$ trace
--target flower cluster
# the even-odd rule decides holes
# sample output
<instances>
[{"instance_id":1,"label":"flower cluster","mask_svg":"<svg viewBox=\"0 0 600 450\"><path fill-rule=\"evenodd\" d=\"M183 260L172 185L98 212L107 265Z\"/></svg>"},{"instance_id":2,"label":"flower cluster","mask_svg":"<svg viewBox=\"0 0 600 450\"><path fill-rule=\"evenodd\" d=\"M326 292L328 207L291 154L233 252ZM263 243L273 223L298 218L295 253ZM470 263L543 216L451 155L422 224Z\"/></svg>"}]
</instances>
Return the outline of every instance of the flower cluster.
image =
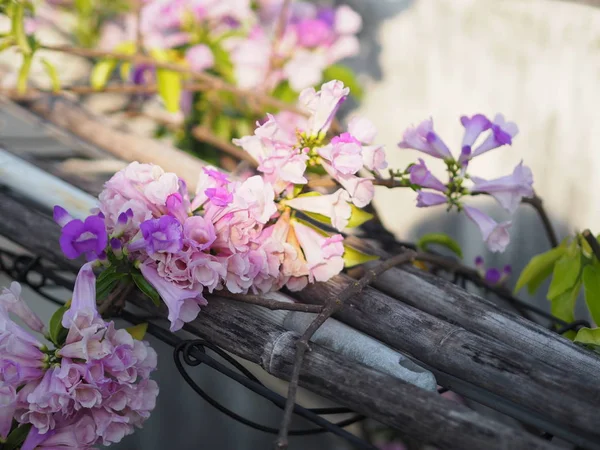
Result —
<instances>
[{"instance_id":1,"label":"flower cluster","mask_svg":"<svg viewBox=\"0 0 600 450\"><path fill-rule=\"evenodd\" d=\"M387 166L382 147L370 145L376 132L368 120L355 119L347 132L327 140L326 133L339 105L349 93L339 80L322 85L322 90L306 89L300 96L310 116L294 130L290 121L280 122L272 115L252 135L235 141L257 159L261 173L241 181L230 180L225 174L212 167L205 168L199 177L194 197L190 199L185 181L155 165L134 163L112 176L99 197L99 210L83 221L73 218L61 207L55 207L55 220L63 227L60 242L65 255L73 259L81 255L132 275L134 283L141 276L155 289L168 307L172 331L195 318L206 301L202 293L223 289L236 293L263 293L285 287L297 291L309 283L328 280L343 269L345 249L341 235L326 232L297 216L299 212L325 222L340 231L349 226L356 226L371 216L358 209L369 203L373 195L372 179L356 175L364 167L374 172ZM327 171L341 186L335 193L326 195L315 192L306 192L309 173L318 169Z\"/></svg>"},{"instance_id":2,"label":"flower cluster","mask_svg":"<svg viewBox=\"0 0 600 450\"><path fill-rule=\"evenodd\" d=\"M499 223L477 208L463 204L463 198L468 195L489 194L510 214L514 213L522 198L534 196L532 171L521 162L515 168L513 174L490 180L486 180L468 174L469 162L474 158L499 147L512 144L512 139L518 134L518 128L514 123L506 121L500 113L492 121L480 113L470 117L465 116L461 117L461 122L465 130L459 157L455 158L446 144L434 130L432 119L426 120L416 127L406 130L403 139L399 144L400 148L414 149L444 161L449 177L448 183L444 184L430 172L425 162L420 158L418 164L412 164L406 171L393 174L400 179L400 183L417 190L417 207L424 207L446 204L449 210L454 207L465 212L468 218L477 224L488 247L493 252L504 251L510 240L509 231L511 221Z\"/></svg>"},{"instance_id":3,"label":"flower cluster","mask_svg":"<svg viewBox=\"0 0 600 450\"><path fill-rule=\"evenodd\" d=\"M141 12L141 33L146 50L175 50L178 59L185 60L193 71L215 70L220 73L227 65L226 78L233 75L238 86L247 89L265 86L270 90L286 81L295 92L319 83L323 78L323 71L329 66L344 58L356 55L360 49L356 34L362 26L361 17L347 5L335 8L319 7L307 2L292 2L286 27L281 38L273 43L273 36L277 31L283 0L261 0L252 8L251 0L149 0L143 6ZM137 20L133 15L126 15L103 25L100 47L107 50L124 49L136 40ZM151 70L148 65L136 67L130 76L134 82L142 82Z\"/></svg>"},{"instance_id":4,"label":"flower cluster","mask_svg":"<svg viewBox=\"0 0 600 450\"><path fill-rule=\"evenodd\" d=\"M29 431L20 449L25 450L59 448L86 449L98 444L106 445L118 442L146 420L155 406L159 386L148 376L156 368L157 355L147 342L134 339L125 329L116 330L113 323L102 320L96 309L95 277L90 262L82 267L77 278L72 300L68 309L59 310L56 314L64 314L56 320L51 320L50 330L46 330L43 323L29 308L21 297L21 286L15 282L0 294L0 439L11 439L11 432L18 427L28 427ZM9 313L15 314L33 331L44 334L56 347L50 348L10 319Z\"/></svg>"},{"instance_id":5,"label":"flower cluster","mask_svg":"<svg viewBox=\"0 0 600 450\"><path fill-rule=\"evenodd\" d=\"M504 283L509 277L512 273L512 267L509 265L505 265L502 270L494 267L488 268L486 269L484 260L482 256L477 256L474 261L476 269L479 274L481 278L491 285L500 285Z\"/></svg>"}]
</instances>

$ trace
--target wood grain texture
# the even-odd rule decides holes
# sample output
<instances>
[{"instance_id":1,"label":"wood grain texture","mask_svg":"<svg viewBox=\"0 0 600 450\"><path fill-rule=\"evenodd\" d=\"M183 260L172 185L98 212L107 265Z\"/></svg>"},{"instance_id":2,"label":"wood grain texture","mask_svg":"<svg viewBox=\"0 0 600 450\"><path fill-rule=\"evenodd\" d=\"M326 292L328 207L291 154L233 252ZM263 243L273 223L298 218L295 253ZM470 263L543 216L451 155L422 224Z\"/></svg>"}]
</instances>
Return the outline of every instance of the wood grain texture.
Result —
<instances>
[{"instance_id":1,"label":"wood grain texture","mask_svg":"<svg viewBox=\"0 0 600 450\"><path fill-rule=\"evenodd\" d=\"M481 297L470 293L443 279L424 272L409 268L394 268L384 274L375 281L374 286L379 290L403 302L448 322L454 323L481 336L494 338L526 353L540 361L550 364L565 373L576 373L581 381L591 385L597 385L600 372L600 357L553 332L516 314L504 309Z\"/></svg>"},{"instance_id":2,"label":"wood grain texture","mask_svg":"<svg viewBox=\"0 0 600 450\"><path fill-rule=\"evenodd\" d=\"M564 425L571 430L580 430L600 439L600 417L593 411L600 401L598 383L592 386L581 383L576 375L537 360L524 351L513 348L496 340L479 336L451 323L443 321L431 315L402 303L372 288L366 288L362 294L347 301L336 317L346 323L400 350L411 354L424 363L488 390ZM354 280L344 275L338 275L328 282L309 286L296 294L300 299L309 303L323 304L328 297L338 295Z\"/></svg>"}]
</instances>

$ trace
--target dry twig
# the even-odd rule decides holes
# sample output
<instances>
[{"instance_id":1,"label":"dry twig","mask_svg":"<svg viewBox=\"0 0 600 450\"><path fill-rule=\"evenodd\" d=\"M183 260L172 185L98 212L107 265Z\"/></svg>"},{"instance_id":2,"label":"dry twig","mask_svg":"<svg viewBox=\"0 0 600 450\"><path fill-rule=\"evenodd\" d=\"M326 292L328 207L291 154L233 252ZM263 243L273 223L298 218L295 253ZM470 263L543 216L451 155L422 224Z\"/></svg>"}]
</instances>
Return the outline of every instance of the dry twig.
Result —
<instances>
[{"instance_id":1,"label":"dry twig","mask_svg":"<svg viewBox=\"0 0 600 450\"><path fill-rule=\"evenodd\" d=\"M309 326L296 343L297 347L292 374L289 385L284 414L277 439L275 445L276 449L286 449L288 445L288 434L292 416L299 380L300 372L304 356L309 347L309 342L311 338L315 333L325 322L330 317L334 314L341 308L345 301L360 293L364 288L370 284L380 275L391 268L400 265L410 262L415 259L416 253L411 250L404 250L403 252L384 261L373 269L369 269L363 277L349 285L339 296L330 298L324 306L322 310Z\"/></svg>"}]
</instances>

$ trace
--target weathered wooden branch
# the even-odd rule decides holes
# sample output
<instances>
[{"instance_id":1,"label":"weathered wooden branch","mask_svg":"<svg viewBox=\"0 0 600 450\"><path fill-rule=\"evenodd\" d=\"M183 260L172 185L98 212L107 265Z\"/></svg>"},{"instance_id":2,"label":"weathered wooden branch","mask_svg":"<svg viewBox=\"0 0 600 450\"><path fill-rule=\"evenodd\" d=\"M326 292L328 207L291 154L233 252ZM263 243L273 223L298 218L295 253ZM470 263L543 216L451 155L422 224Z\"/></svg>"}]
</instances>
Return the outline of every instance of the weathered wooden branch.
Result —
<instances>
[{"instance_id":1,"label":"weathered wooden branch","mask_svg":"<svg viewBox=\"0 0 600 450\"><path fill-rule=\"evenodd\" d=\"M31 110L48 121L67 130L77 136L105 150L118 158L128 161L135 161L158 164L166 171L176 172L181 177L185 179L193 190L203 166L202 161L180 150L159 141L118 130L80 106L63 98L52 99L48 97L28 104Z\"/></svg>"},{"instance_id":2,"label":"weathered wooden branch","mask_svg":"<svg viewBox=\"0 0 600 450\"><path fill-rule=\"evenodd\" d=\"M407 305L372 288L366 288L361 296L352 298L344 304L336 316L340 320L384 342L401 351L408 352L424 363L488 390L541 415L547 417L571 430L578 430L600 439L600 418L593 410L600 401L600 390L598 382L591 386L581 382L577 376L564 369L539 361L526 352L508 346L496 340L480 336ZM339 295L354 280L344 275L338 275L328 282L309 286L298 293L297 297L308 303L324 304L326 298Z\"/></svg>"},{"instance_id":3,"label":"weathered wooden branch","mask_svg":"<svg viewBox=\"0 0 600 450\"><path fill-rule=\"evenodd\" d=\"M391 377L350 361L317 345L312 345L302 368L300 379L301 385L398 429L408 436L447 448L532 449L547 449L555 447L527 433L478 414L465 407ZM258 363L275 376L289 378L294 360L294 343L297 336L251 313L250 306L212 296L196 321L186 326L187 330L243 358ZM62 255L58 244L59 228L50 218L39 212L25 208L20 202L0 191L0 208L6 215L0 223L0 234L63 267L74 272L80 267L80 262L66 260ZM137 294L128 299L155 315L158 311L147 299ZM165 310L161 308L160 314L166 318Z\"/></svg>"},{"instance_id":4,"label":"weathered wooden branch","mask_svg":"<svg viewBox=\"0 0 600 450\"><path fill-rule=\"evenodd\" d=\"M573 343L567 339L543 327L474 294L470 293L439 277L412 268L390 269L374 282L374 286L379 290L405 303L444 320L458 325L480 336L494 338L566 373L576 373L579 379L586 384L597 385L600 372L600 358L591 352Z\"/></svg>"}]
</instances>

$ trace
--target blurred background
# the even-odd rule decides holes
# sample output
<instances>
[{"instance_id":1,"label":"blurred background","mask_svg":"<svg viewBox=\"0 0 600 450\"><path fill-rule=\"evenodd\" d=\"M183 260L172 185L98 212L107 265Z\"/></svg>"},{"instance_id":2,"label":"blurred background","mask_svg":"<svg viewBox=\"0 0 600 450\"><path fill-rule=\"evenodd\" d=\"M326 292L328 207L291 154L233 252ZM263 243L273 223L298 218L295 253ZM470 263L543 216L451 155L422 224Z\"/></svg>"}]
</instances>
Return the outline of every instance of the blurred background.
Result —
<instances>
[{"instance_id":1,"label":"blurred background","mask_svg":"<svg viewBox=\"0 0 600 450\"><path fill-rule=\"evenodd\" d=\"M363 17L363 27L359 33L360 53L344 62L356 71L365 91L362 100L345 105L344 114L360 113L370 118L378 128L378 142L386 145L390 166L400 168L415 160L415 152L396 148L406 127L432 116L438 132L457 153L462 134L459 116L480 113L492 116L499 112L518 124L520 132L512 147L489 153L473 162L473 168L482 178L494 178L508 173L521 158L533 170L535 192L541 196L561 236L585 228L600 229L600 45L600 8L568 1L532 0L343 0L332 4L348 4ZM172 362L172 349L149 337L159 354L159 370L154 377L161 387L157 408L143 429L123 440L115 449L230 449L249 450L270 448L274 437L248 428L222 415L197 397L178 374ZM476 255L483 255L489 265L513 264L514 279L531 256L547 249L548 243L537 217L526 205L520 207L513 224L511 244L505 254L488 254L479 237L479 230L463 216L415 208L415 195L409 190L390 191L379 186L374 202L387 228L403 240L414 240L426 232L443 231L456 238L463 248L466 263L471 263ZM204 368L191 370L197 382L219 400L251 419L277 428L281 411L225 378ZM64 82L75 81L88 75L91 64L79 57L51 54ZM343 449L349 447L333 436L292 438L291 449ZM86 97L85 104L94 111L107 112L126 101L123 95L101 94ZM0 54L3 86L15 84L15 56L7 52ZM155 125L148 117L128 118L127 127L140 134L151 135ZM490 199L477 199L484 210L499 220L502 212ZM54 307L41 299L34 300L44 320L50 317ZM304 392L299 401L306 406L324 405L322 401ZM39 33L58 44L64 38L53 30L43 29ZM532 301L549 310L542 288ZM44 84L42 69L34 65L31 76ZM268 384L284 392L285 384L271 378ZM111 120L118 124L123 116L113 115Z\"/></svg>"}]
</instances>

